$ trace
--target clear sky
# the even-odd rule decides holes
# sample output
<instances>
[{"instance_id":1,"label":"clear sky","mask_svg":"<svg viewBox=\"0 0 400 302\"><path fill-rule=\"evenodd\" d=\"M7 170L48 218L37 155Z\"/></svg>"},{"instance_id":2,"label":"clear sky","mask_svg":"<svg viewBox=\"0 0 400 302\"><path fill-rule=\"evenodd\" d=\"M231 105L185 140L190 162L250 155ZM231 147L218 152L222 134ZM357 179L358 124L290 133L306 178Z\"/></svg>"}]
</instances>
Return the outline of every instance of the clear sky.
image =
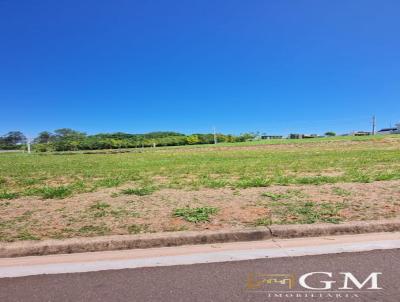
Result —
<instances>
[{"instance_id":1,"label":"clear sky","mask_svg":"<svg viewBox=\"0 0 400 302\"><path fill-rule=\"evenodd\" d=\"M400 0L256 0L252 1L220 0L168 0L163 1L103 0L0 0L0 134L13 130L21 130L31 136L40 131L68 127L90 133L123 131L133 133L161 130L172 130L186 133L211 132L213 126L225 133L259 131L271 134L285 134L289 132L303 132L322 133L329 129L339 132L369 129L371 116L376 113L379 128L400 121Z\"/></svg>"}]
</instances>

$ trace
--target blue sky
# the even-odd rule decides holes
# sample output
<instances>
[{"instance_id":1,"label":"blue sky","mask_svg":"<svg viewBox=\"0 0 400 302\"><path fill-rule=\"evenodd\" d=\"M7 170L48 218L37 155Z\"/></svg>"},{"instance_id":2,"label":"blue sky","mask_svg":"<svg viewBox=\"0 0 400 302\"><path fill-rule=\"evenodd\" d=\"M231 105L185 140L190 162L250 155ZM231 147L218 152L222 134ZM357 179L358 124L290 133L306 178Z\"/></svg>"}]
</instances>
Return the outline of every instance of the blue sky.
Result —
<instances>
[{"instance_id":1,"label":"blue sky","mask_svg":"<svg viewBox=\"0 0 400 302\"><path fill-rule=\"evenodd\" d=\"M400 1L394 0L325 0L183 1L130 1L72 0L64 1L40 0L24 1L0 0L0 134L12 130L21 130L31 136L40 131L68 127L91 133L120 131L138 133L160 130L172 130L186 133L210 132L214 125L219 132L234 133L258 131L274 134L285 134L291 132L309 132L322 133L328 130L343 132L370 128L371 115L376 114L379 128L400 121Z\"/></svg>"}]
</instances>

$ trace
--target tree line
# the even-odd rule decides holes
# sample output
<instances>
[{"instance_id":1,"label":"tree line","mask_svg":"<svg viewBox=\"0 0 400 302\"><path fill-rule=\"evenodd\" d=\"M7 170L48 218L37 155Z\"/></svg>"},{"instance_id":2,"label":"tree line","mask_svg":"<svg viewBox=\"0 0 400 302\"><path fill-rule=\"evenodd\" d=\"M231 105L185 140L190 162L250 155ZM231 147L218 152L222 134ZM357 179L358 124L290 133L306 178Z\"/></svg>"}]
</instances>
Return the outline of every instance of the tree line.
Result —
<instances>
[{"instance_id":1,"label":"tree line","mask_svg":"<svg viewBox=\"0 0 400 302\"><path fill-rule=\"evenodd\" d=\"M14 150L23 148L24 144L26 144L27 139L25 135L22 132L18 131L11 131L6 134L0 137L0 150Z\"/></svg>"},{"instance_id":2,"label":"tree line","mask_svg":"<svg viewBox=\"0 0 400 302\"><path fill-rule=\"evenodd\" d=\"M40 132L36 138L32 141L32 150L40 152L92 150L147 147L160 146L173 146L203 144L210 144L214 143L214 134L195 134L187 135L180 133L167 131L153 132L142 134L132 134L120 132L114 133L101 133L93 135L87 135L86 133L67 128L62 128L52 132L46 131ZM12 131L0 137L0 149L6 150L19 149L24 149L27 141L25 135L19 131ZM242 142L252 139L257 135L249 133L238 135L215 134L218 142Z\"/></svg>"}]
</instances>

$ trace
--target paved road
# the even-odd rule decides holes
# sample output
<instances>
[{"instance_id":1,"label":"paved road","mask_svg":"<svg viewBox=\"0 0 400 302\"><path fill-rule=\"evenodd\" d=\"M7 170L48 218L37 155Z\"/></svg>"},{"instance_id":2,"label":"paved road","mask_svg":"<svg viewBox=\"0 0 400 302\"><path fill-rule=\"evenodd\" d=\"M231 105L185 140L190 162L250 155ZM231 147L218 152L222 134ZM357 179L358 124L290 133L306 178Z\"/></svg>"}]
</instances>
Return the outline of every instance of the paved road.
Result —
<instances>
[{"instance_id":1,"label":"paved road","mask_svg":"<svg viewBox=\"0 0 400 302\"><path fill-rule=\"evenodd\" d=\"M47 275L0 279L0 302L22 301L37 302L50 301L60 302L69 301L94 301L98 302L107 301L160 301L164 302L193 301L328 301L400 301L400 249L367 251L365 252L254 260L178 266L143 268L69 274ZM370 282L360 292L353 290L347 292L347 299L343 289L338 298L337 288L342 286L343 281L338 272L352 272L361 283L371 272L383 272L378 278L378 286L384 288L377 290L366 290L371 284ZM247 289L249 276L254 276L256 281L270 278L261 274L294 274L294 286L290 290L287 284L261 284L259 289ZM315 275L307 279L308 286L324 286L320 281L336 280L332 287L332 292L313 292L313 296L298 284L298 278L308 272L332 272L334 277Z\"/></svg>"}]
</instances>

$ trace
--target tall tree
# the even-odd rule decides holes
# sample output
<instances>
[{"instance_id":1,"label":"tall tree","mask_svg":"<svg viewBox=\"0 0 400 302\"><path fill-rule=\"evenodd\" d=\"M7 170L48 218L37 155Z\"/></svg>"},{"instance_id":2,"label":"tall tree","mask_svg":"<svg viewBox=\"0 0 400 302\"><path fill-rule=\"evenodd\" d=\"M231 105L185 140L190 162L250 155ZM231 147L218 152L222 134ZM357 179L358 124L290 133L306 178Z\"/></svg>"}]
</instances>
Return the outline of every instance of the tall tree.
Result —
<instances>
[{"instance_id":1,"label":"tall tree","mask_svg":"<svg viewBox=\"0 0 400 302\"><path fill-rule=\"evenodd\" d=\"M34 140L35 143L49 143L53 140L54 136L51 132L45 131L43 131L38 134L38 135Z\"/></svg>"},{"instance_id":2,"label":"tall tree","mask_svg":"<svg viewBox=\"0 0 400 302\"><path fill-rule=\"evenodd\" d=\"M10 131L2 137L2 139L3 143L7 145L14 146L20 144L26 143L26 137L22 132L18 131Z\"/></svg>"},{"instance_id":3,"label":"tall tree","mask_svg":"<svg viewBox=\"0 0 400 302\"><path fill-rule=\"evenodd\" d=\"M69 128L62 128L54 131L56 137L61 140L68 139L82 139L86 137L86 133L77 131Z\"/></svg>"}]
</instances>

